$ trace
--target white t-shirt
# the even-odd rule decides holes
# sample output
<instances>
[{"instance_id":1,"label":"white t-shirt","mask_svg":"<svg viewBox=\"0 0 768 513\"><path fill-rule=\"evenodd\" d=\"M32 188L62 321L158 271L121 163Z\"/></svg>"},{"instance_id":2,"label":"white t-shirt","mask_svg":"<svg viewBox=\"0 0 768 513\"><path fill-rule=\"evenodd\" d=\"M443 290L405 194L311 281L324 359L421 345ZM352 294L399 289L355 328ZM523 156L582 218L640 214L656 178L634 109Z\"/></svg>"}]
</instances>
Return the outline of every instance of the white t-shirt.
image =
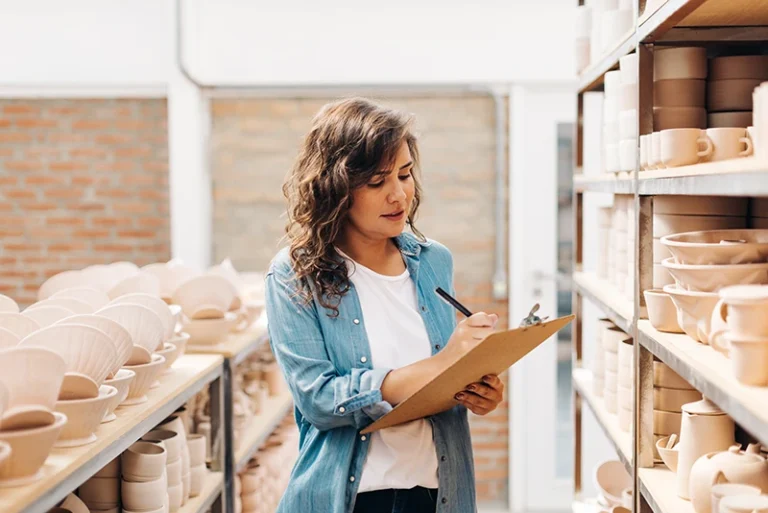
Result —
<instances>
[{"instance_id":1,"label":"white t-shirt","mask_svg":"<svg viewBox=\"0 0 768 513\"><path fill-rule=\"evenodd\" d=\"M373 368L397 369L427 358L431 357L431 344L423 320L418 312L416 287L407 269L400 276L388 276L379 274L353 261L346 254L339 252L348 262L349 276L357 291L362 309L364 322L370 346ZM420 419L405 424L380 430L371 434L369 449L358 489L359 493L384 489L407 489L417 486L429 488L438 488L438 464L431 423L425 419Z\"/></svg>"}]
</instances>

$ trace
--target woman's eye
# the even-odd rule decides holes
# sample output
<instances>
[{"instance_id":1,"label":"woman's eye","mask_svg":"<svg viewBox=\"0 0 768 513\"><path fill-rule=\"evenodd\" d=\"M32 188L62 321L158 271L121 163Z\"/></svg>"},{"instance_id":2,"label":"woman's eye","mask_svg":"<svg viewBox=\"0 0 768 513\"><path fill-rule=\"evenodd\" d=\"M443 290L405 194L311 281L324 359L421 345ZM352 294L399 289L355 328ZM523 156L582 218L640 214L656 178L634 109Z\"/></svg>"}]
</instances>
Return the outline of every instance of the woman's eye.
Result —
<instances>
[{"instance_id":1,"label":"woman's eye","mask_svg":"<svg viewBox=\"0 0 768 513\"><path fill-rule=\"evenodd\" d=\"M368 187L373 188L378 188L382 186L384 182L383 181L381 182L374 183L370 183L369 182Z\"/></svg>"},{"instance_id":2,"label":"woman's eye","mask_svg":"<svg viewBox=\"0 0 768 513\"><path fill-rule=\"evenodd\" d=\"M404 181L411 177L411 173L409 173L405 175L399 175L399 179Z\"/></svg>"}]
</instances>

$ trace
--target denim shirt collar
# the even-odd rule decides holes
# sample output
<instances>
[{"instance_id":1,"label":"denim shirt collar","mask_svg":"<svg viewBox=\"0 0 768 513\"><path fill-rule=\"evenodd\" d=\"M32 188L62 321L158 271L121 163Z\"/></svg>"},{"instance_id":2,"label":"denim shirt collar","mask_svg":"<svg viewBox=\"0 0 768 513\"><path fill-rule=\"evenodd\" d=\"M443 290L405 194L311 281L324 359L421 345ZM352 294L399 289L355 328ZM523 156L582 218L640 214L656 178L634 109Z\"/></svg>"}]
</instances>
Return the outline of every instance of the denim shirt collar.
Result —
<instances>
[{"instance_id":1,"label":"denim shirt collar","mask_svg":"<svg viewBox=\"0 0 768 513\"><path fill-rule=\"evenodd\" d=\"M419 259L422 248L431 246L431 242L427 240L423 241L419 240L416 236L408 232L404 232L393 239L404 257L405 262L409 272L415 281L418 279Z\"/></svg>"}]
</instances>

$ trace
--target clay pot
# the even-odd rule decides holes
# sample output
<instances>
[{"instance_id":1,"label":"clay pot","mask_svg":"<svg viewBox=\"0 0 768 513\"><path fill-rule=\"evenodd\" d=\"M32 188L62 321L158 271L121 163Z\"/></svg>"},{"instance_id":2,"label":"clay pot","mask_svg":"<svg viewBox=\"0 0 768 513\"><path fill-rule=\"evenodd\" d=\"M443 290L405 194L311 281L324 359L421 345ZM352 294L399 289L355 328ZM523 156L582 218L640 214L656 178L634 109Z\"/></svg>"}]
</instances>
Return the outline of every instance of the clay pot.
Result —
<instances>
[{"instance_id":1,"label":"clay pot","mask_svg":"<svg viewBox=\"0 0 768 513\"><path fill-rule=\"evenodd\" d=\"M654 96L653 101L654 106L659 107L705 107L705 101L706 81L701 79L674 79L670 80L662 80L653 82L653 90Z\"/></svg>"},{"instance_id":2,"label":"clay pot","mask_svg":"<svg viewBox=\"0 0 768 513\"><path fill-rule=\"evenodd\" d=\"M645 290L644 293L649 319L653 327L659 331L673 333L684 333L677 320L677 311L673 302L668 293L658 289Z\"/></svg>"},{"instance_id":3,"label":"clay pot","mask_svg":"<svg viewBox=\"0 0 768 513\"><path fill-rule=\"evenodd\" d=\"M12 448L10 456L4 465L0 465L0 487L19 486L36 481L41 477L38 472L43 465L61 431L67 422L67 416L56 411L54 423L50 425L26 430L8 431L0 431L0 441L5 442Z\"/></svg>"},{"instance_id":4,"label":"clay pot","mask_svg":"<svg viewBox=\"0 0 768 513\"><path fill-rule=\"evenodd\" d=\"M107 510L118 507L120 503L120 482L119 478L109 477L100 478L92 477L80 486L78 490L78 495L90 510Z\"/></svg>"},{"instance_id":5,"label":"clay pot","mask_svg":"<svg viewBox=\"0 0 768 513\"><path fill-rule=\"evenodd\" d=\"M167 458L167 454L165 449L157 445L146 442L136 442L127 449L121 456L122 475L124 480L134 482L145 482L152 481L161 478L166 466Z\"/></svg>"},{"instance_id":6,"label":"clay pot","mask_svg":"<svg viewBox=\"0 0 768 513\"><path fill-rule=\"evenodd\" d=\"M125 406L144 403L149 399L146 394L152 385L157 379L164 369L165 363L165 359L160 355L154 354L150 363L141 365L134 365L124 367L135 372L135 379L130 383L129 392L127 398L121 405ZM119 305L122 306L135 306L133 305Z\"/></svg>"},{"instance_id":7,"label":"clay pot","mask_svg":"<svg viewBox=\"0 0 768 513\"><path fill-rule=\"evenodd\" d=\"M654 81L677 79L706 79L708 70L707 62L706 49L698 47L680 47L676 48L663 48L654 52Z\"/></svg>"},{"instance_id":8,"label":"clay pot","mask_svg":"<svg viewBox=\"0 0 768 513\"><path fill-rule=\"evenodd\" d=\"M117 396L117 390L113 387L106 385L102 385L99 390L99 396L95 398L57 401L55 410L66 415L68 420L55 444L55 447L74 447L89 444L95 442L97 438L95 433L105 414L110 403Z\"/></svg>"},{"instance_id":9,"label":"clay pot","mask_svg":"<svg viewBox=\"0 0 768 513\"><path fill-rule=\"evenodd\" d=\"M131 482L123 480L121 483L121 494L123 507L123 511L127 510L132 511L153 511L161 509L164 505L167 494L167 484L165 478L160 478L155 480L146 482Z\"/></svg>"},{"instance_id":10,"label":"clay pot","mask_svg":"<svg viewBox=\"0 0 768 513\"><path fill-rule=\"evenodd\" d=\"M623 490L632 486L632 478L628 475L624 466L620 461L614 460L609 460L597 466L593 476L595 486L612 506L620 505L622 501L621 495Z\"/></svg>"}]
</instances>

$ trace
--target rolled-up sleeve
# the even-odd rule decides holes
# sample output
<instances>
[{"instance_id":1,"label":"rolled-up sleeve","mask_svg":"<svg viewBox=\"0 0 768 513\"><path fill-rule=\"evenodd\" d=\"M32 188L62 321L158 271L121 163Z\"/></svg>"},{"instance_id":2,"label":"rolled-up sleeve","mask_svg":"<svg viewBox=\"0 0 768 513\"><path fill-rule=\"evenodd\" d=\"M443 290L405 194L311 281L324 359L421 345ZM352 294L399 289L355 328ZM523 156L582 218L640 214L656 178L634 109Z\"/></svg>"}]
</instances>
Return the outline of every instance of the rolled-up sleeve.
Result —
<instances>
[{"instance_id":1,"label":"rolled-up sleeve","mask_svg":"<svg viewBox=\"0 0 768 513\"><path fill-rule=\"evenodd\" d=\"M273 264L266 277L265 293L269 335L275 356L292 394L295 404L304 418L321 431L350 425L360 430L392 409L391 405L382 398L381 385L390 369L354 369L348 374L339 374L330 359L314 302L307 304L297 296L292 272L288 269L281 269L280 264Z\"/></svg>"}]
</instances>

